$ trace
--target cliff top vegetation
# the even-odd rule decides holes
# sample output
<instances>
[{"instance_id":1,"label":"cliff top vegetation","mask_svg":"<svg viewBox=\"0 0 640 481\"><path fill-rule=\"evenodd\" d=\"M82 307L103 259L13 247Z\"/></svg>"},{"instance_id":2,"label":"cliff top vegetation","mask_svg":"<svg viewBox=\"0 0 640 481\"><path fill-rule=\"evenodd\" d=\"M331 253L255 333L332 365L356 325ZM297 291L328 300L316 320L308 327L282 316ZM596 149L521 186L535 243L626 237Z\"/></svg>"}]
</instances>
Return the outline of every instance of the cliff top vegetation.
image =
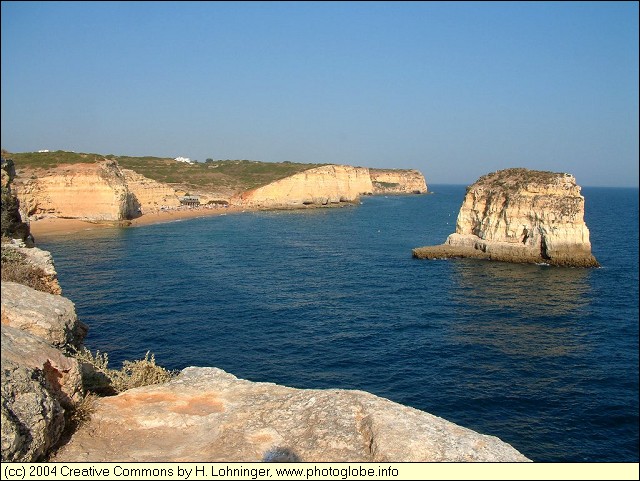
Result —
<instances>
[{"instance_id":1,"label":"cliff top vegetation","mask_svg":"<svg viewBox=\"0 0 640 481\"><path fill-rule=\"evenodd\" d=\"M209 159L205 162L197 162L189 164L170 158L147 156L139 157L96 154L97 153L81 153L62 151L52 152L28 152L10 154L17 164L19 176L21 171L48 170L69 164L92 163L107 159L116 160L122 168L130 169L146 177L160 182L194 189L243 191L255 188L300 172L327 164L311 164L288 162L267 162L248 160L215 160Z\"/></svg>"},{"instance_id":2,"label":"cliff top vegetation","mask_svg":"<svg viewBox=\"0 0 640 481\"><path fill-rule=\"evenodd\" d=\"M547 188L551 186L567 183L567 182L575 186L575 179L570 174L545 171L531 170L524 168L510 168L490 173L480 177L477 181L467 188L467 191L480 187L492 189L499 189L508 192L514 192L527 189L540 187Z\"/></svg>"},{"instance_id":3,"label":"cliff top vegetation","mask_svg":"<svg viewBox=\"0 0 640 481\"><path fill-rule=\"evenodd\" d=\"M372 174L397 173L409 173L418 172L417 170L413 169L405 169L383 168L369 168L369 170Z\"/></svg>"}]
</instances>

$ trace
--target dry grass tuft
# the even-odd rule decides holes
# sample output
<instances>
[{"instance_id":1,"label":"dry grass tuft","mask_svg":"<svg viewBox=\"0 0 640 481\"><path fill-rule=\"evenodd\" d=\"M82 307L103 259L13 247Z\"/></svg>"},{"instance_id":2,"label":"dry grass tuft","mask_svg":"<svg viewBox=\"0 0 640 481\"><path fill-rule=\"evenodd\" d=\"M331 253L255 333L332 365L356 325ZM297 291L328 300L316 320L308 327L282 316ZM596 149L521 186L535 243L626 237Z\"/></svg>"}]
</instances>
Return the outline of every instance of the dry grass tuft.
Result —
<instances>
[{"instance_id":1,"label":"dry grass tuft","mask_svg":"<svg viewBox=\"0 0 640 481\"><path fill-rule=\"evenodd\" d=\"M24 255L14 249L2 247L1 252L1 280L5 282L16 282L27 286L39 291L56 294L60 293L52 291L52 286L48 280L50 278L45 271L38 267L36 267L27 261Z\"/></svg>"},{"instance_id":2,"label":"dry grass tuft","mask_svg":"<svg viewBox=\"0 0 640 481\"><path fill-rule=\"evenodd\" d=\"M85 423L89 421L92 415L95 411L96 405L98 398L96 394L89 392L79 401L73 406L68 415L68 421L74 430L77 429Z\"/></svg>"},{"instance_id":3,"label":"dry grass tuft","mask_svg":"<svg viewBox=\"0 0 640 481\"><path fill-rule=\"evenodd\" d=\"M107 392L118 393L138 387L168 382L175 374L156 364L154 355L148 351L143 359L134 361L124 361L121 370L109 369L108 364L108 354L97 351L94 356L87 348L75 352L74 356L83 366L83 383L88 391L103 393Z\"/></svg>"}]
</instances>

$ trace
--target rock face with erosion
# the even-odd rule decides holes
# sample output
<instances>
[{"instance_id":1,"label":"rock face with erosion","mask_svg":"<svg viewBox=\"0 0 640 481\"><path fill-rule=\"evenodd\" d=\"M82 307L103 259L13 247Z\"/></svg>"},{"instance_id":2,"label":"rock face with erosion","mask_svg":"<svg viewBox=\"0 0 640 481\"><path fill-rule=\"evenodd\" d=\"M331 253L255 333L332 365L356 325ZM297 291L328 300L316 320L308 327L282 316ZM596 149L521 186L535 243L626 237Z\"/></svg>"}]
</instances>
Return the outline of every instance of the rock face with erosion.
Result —
<instances>
[{"instance_id":1,"label":"rock face with erosion","mask_svg":"<svg viewBox=\"0 0 640 481\"><path fill-rule=\"evenodd\" d=\"M173 208L181 206L177 193L170 185L158 182L148 178L130 169L122 169L129 192L135 197L143 214L157 211L164 207Z\"/></svg>"},{"instance_id":2,"label":"rock face with erosion","mask_svg":"<svg viewBox=\"0 0 640 481\"><path fill-rule=\"evenodd\" d=\"M340 462L463 461L529 461L521 453L497 438L480 434L424 412L397 404L362 391L296 389L269 383L260 383L241 380L217 368L186 368L178 377L166 384L132 389L116 396L101 399L92 417L51 460L61 462L113 461L130 462L165 461L251 462L268 459L276 452L288 453L289 459L313 462L332 461Z\"/></svg>"},{"instance_id":3,"label":"rock face with erosion","mask_svg":"<svg viewBox=\"0 0 640 481\"><path fill-rule=\"evenodd\" d=\"M1 296L1 320L3 325L8 325L30 333L41 338L58 349L79 348L88 330L87 326L77 319L74 304L67 298L60 296L38 291L24 285L13 282L3 282Z\"/></svg>"},{"instance_id":4,"label":"rock face with erosion","mask_svg":"<svg viewBox=\"0 0 640 481\"><path fill-rule=\"evenodd\" d=\"M338 204L342 202L355 202L362 194L371 194L373 190L369 169L365 168L342 165L327 165L304 171L255 189L242 193L237 202L248 207L301 207L307 205L321 205Z\"/></svg>"},{"instance_id":5,"label":"rock face with erosion","mask_svg":"<svg viewBox=\"0 0 640 481\"><path fill-rule=\"evenodd\" d=\"M65 411L82 397L82 382L80 368L76 360L66 356L41 338L30 333L3 323L0 327L2 366L0 385L2 398L1 414L2 434L2 461L30 462L40 460L45 457L61 436L65 426Z\"/></svg>"},{"instance_id":6,"label":"rock face with erosion","mask_svg":"<svg viewBox=\"0 0 640 481\"><path fill-rule=\"evenodd\" d=\"M23 221L20 212L20 204L12 189L12 185L16 176L16 170L13 160L0 155L0 168L1 180L0 184L1 190L1 209L2 213L1 230L1 236L20 240L33 247L33 238L31 234L29 225Z\"/></svg>"},{"instance_id":7,"label":"rock face with erosion","mask_svg":"<svg viewBox=\"0 0 640 481\"><path fill-rule=\"evenodd\" d=\"M430 259L439 258L468 257L520 263L542 263L559 266L584 267L598 267L598 263L592 254L588 228L584 221L584 208L585 200L573 176L569 174L535 171L519 168L513 168L485 175L468 188L457 219L456 232L450 235L443 245L413 249L413 257Z\"/></svg>"},{"instance_id":8,"label":"rock face with erosion","mask_svg":"<svg viewBox=\"0 0 640 481\"><path fill-rule=\"evenodd\" d=\"M68 349L80 347L87 330L86 326L77 319L73 303L64 297L34 290L29 287L11 282L2 282L1 291L1 380L0 384L1 394L2 461L23 462L39 461L45 458L63 433L66 421L65 415L83 396L82 376L78 361L64 354ZM43 269L49 268L57 286L56 274L49 253L38 249L21 247L12 244L11 248L32 256Z\"/></svg>"},{"instance_id":9,"label":"rock face with erosion","mask_svg":"<svg viewBox=\"0 0 640 481\"><path fill-rule=\"evenodd\" d=\"M50 168L41 168L30 166L19 172L15 184L15 190L19 200L23 217L35 220L45 217L71 218L93 222L119 222L135 218L148 213L181 207L180 198L188 194L199 197L200 204L233 204L250 208L301 208L309 206L328 206L356 202L361 195L380 194L418 194L427 192L426 183L421 173L415 170L383 169L373 169L343 165L326 165L309 169L244 192L233 184L215 185L201 185L197 182L171 185L148 178L133 170L121 168L114 159L97 158L94 163L61 164ZM248 183L244 180L239 183L245 187Z\"/></svg>"},{"instance_id":10,"label":"rock face with erosion","mask_svg":"<svg viewBox=\"0 0 640 481\"><path fill-rule=\"evenodd\" d=\"M134 195L129 191L124 174L114 160L103 160L94 163L64 164L47 171L42 175L26 179L17 177L14 186L24 216L48 216L80 219L94 221L119 221L135 217L141 207Z\"/></svg>"},{"instance_id":11,"label":"rock face with erosion","mask_svg":"<svg viewBox=\"0 0 640 481\"><path fill-rule=\"evenodd\" d=\"M423 175L418 170L392 170L370 169L370 174L372 182L374 194L422 194L427 193L427 186Z\"/></svg>"}]
</instances>

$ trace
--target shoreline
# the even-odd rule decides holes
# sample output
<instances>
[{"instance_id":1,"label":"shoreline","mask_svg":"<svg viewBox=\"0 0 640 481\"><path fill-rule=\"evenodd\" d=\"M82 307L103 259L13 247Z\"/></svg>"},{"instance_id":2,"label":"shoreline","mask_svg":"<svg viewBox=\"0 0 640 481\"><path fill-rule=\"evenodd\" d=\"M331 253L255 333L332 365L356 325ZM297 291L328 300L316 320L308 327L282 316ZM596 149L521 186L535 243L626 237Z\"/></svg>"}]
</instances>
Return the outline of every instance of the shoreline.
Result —
<instances>
[{"instance_id":1,"label":"shoreline","mask_svg":"<svg viewBox=\"0 0 640 481\"><path fill-rule=\"evenodd\" d=\"M31 233L37 241L41 236L45 237L70 234L89 230L109 228L126 228L165 223L181 220L205 217L212 217L235 213L253 212L279 210L298 210L345 207L345 205L334 205L326 206L322 205L306 206L274 206L270 207L256 206L236 206L221 208L194 207L187 209L177 209L151 212L134 219L118 221L93 221L74 218L48 217L36 220L31 220L29 224ZM354 203L344 203L350 206Z\"/></svg>"},{"instance_id":2,"label":"shoreline","mask_svg":"<svg viewBox=\"0 0 640 481\"><path fill-rule=\"evenodd\" d=\"M78 219L51 217L30 221L30 230L36 240L41 237L70 234L90 230L119 227L135 227L170 222L178 220L189 219L201 217L209 217L252 210L245 207L231 206L227 208L210 209L206 208L193 208L181 210L168 210L149 213L134 219L119 221L91 221Z\"/></svg>"},{"instance_id":3,"label":"shoreline","mask_svg":"<svg viewBox=\"0 0 640 481\"><path fill-rule=\"evenodd\" d=\"M237 213L267 211L319 209L332 208L342 208L360 204L360 201L321 205L294 205L254 206L231 205L223 208L194 207L186 209L173 209L148 213L134 219L115 221L94 221L75 218L47 217L29 222L30 231L36 240L41 236L45 237L59 235L65 235L89 230L109 228L121 228L134 227L171 222L178 220L226 215L228 213ZM410 194L394 194L398 195L412 195ZM379 196L382 194L373 194Z\"/></svg>"}]
</instances>

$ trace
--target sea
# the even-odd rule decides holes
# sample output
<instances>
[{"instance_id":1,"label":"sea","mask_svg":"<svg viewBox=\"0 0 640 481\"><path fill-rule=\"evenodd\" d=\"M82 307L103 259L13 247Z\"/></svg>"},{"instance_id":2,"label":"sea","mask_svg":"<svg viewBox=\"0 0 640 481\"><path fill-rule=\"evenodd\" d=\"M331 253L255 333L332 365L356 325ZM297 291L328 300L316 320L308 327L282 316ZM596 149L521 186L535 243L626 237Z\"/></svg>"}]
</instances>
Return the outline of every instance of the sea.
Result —
<instances>
[{"instance_id":1,"label":"sea","mask_svg":"<svg viewBox=\"0 0 640 481\"><path fill-rule=\"evenodd\" d=\"M453 231L466 186L432 185L428 195L363 197L359 205L337 208L250 212L199 218L131 228L91 230L36 239L37 246L52 252L64 295L74 301L79 318L91 328L84 344L94 352L108 353L110 367L119 368L124 360L142 359L149 350L158 364L175 371L190 366L216 366L243 379L271 382L299 388L334 388L363 390L433 414L484 434L497 436L536 462L639 462L638 411L638 266L638 189L582 187L592 252L603 267L591 269L512 264L477 260L420 260L412 258L411 248L442 243Z\"/></svg>"}]
</instances>

